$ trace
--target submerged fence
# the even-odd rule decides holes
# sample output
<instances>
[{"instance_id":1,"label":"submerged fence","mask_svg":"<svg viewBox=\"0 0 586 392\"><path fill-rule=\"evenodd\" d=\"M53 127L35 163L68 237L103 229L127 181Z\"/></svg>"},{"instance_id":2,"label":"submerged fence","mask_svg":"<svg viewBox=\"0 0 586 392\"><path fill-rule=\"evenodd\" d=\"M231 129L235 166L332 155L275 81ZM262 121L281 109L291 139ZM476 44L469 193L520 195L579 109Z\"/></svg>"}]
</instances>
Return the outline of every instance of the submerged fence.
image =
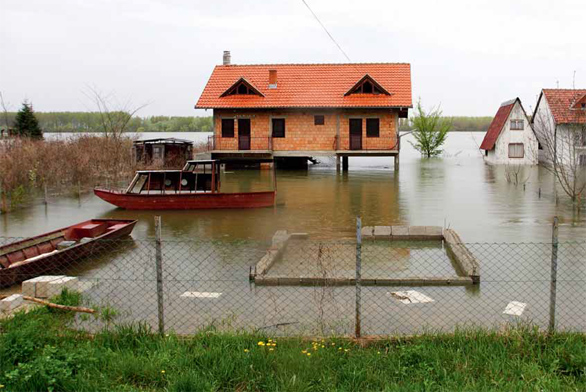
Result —
<instances>
[{"instance_id":1,"label":"submerged fence","mask_svg":"<svg viewBox=\"0 0 586 392\"><path fill-rule=\"evenodd\" d=\"M417 334L427 331L451 331L460 327L479 327L497 329L512 323L530 323L546 330L550 329L586 331L586 242L557 242L556 235L549 243L464 243L480 264L480 281L468 280L443 240L430 241L367 239L359 235L353 240L320 241L294 236L281 249L268 242L193 240L133 239L92 242L84 255L71 251L49 271L41 264L29 262L31 269L15 278L20 281L39 275L72 276L78 280L50 281L36 286L37 295L51 296L64 286L82 292L84 305L98 309L98 317L77 314L75 323L78 328L96 330L110 325L142 322L161 332L193 333L203 328L256 331L282 335L359 335ZM267 255L273 258L268 269L259 270L261 260L267 260ZM0 290L2 294L21 291L19 284ZM0 238L0 245L16 242L17 238ZM10 268L3 267L0 273L5 275Z\"/></svg>"}]
</instances>

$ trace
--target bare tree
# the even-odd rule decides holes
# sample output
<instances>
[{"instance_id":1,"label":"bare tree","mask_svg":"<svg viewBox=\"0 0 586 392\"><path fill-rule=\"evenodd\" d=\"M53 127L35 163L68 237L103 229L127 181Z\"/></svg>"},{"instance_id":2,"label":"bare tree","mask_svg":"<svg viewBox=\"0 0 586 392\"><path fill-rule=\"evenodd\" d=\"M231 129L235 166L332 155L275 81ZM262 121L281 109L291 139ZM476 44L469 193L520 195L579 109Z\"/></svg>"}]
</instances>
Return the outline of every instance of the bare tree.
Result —
<instances>
[{"instance_id":1,"label":"bare tree","mask_svg":"<svg viewBox=\"0 0 586 392\"><path fill-rule=\"evenodd\" d=\"M92 101L100 116L100 123L102 131L107 138L119 139L128 129L129 124L138 111L149 105L145 104L137 106L133 104L130 100L123 102L117 100L113 93L105 94L93 87L88 87L84 94Z\"/></svg>"},{"instance_id":2,"label":"bare tree","mask_svg":"<svg viewBox=\"0 0 586 392\"><path fill-rule=\"evenodd\" d=\"M507 163L505 166L505 177L508 183L514 184L515 186L520 185L524 185L529 181L530 175L526 173L525 174L524 165Z\"/></svg>"},{"instance_id":3,"label":"bare tree","mask_svg":"<svg viewBox=\"0 0 586 392\"><path fill-rule=\"evenodd\" d=\"M3 95L1 91L0 92L0 103L2 110L4 126L3 129L4 129L6 133L8 133L10 128L10 122L8 112L8 105L5 103Z\"/></svg>"},{"instance_id":4,"label":"bare tree","mask_svg":"<svg viewBox=\"0 0 586 392\"><path fill-rule=\"evenodd\" d=\"M543 110L536 114L534 121L534 128L542 147L545 160L545 167L552 172L563 191L579 206L586 189L586 109L571 109L576 111L573 123L560 125L555 122L550 111Z\"/></svg>"}]
</instances>

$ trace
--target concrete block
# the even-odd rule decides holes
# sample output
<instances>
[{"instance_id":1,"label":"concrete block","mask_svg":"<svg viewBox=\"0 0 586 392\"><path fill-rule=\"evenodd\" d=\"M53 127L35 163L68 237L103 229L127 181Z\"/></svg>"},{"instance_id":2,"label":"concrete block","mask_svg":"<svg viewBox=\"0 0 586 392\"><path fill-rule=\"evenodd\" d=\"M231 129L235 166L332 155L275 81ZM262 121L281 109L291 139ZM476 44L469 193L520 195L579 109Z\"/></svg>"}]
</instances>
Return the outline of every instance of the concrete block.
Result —
<instances>
[{"instance_id":1,"label":"concrete block","mask_svg":"<svg viewBox=\"0 0 586 392\"><path fill-rule=\"evenodd\" d=\"M375 226L374 229L374 234L375 238L389 238L390 240L391 232L391 227L389 226Z\"/></svg>"},{"instance_id":2,"label":"concrete block","mask_svg":"<svg viewBox=\"0 0 586 392\"><path fill-rule=\"evenodd\" d=\"M363 239L367 239L375 237L374 236L374 227L370 226L366 226L361 228L361 235Z\"/></svg>"},{"instance_id":3,"label":"concrete block","mask_svg":"<svg viewBox=\"0 0 586 392\"><path fill-rule=\"evenodd\" d=\"M287 231L285 230L279 230L277 231L276 231L272 238L272 247L279 247L289 239L289 235Z\"/></svg>"},{"instance_id":4,"label":"concrete block","mask_svg":"<svg viewBox=\"0 0 586 392\"><path fill-rule=\"evenodd\" d=\"M48 298L47 293L48 283L54 280L67 277L63 275L53 276L44 276L40 276L23 282L22 285L22 294L38 298Z\"/></svg>"},{"instance_id":5,"label":"concrete block","mask_svg":"<svg viewBox=\"0 0 586 392\"><path fill-rule=\"evenodd\" d=\"M392 231L391 236L392 234L392 239L397 240L404 240L409 239L409 227L405 226L392 226Z\"/></svg>"},{"instance_id":6,"label":"concrete block","mask_svg":"<svg viewBox=\"0 0 586 392\"><path fill-rule=\"evenodd\" d=\"M424 240L426 239L425 226L411 226L407 229L409 229L409 239L414 240Z\"/></svg>"},{"instance_id":7,"label":"concrete block","mask_svg":"<svg viewBox=\"0 0 586 392\"><path fill-rule=\"evenodd\" d=\"M66 288L72 291L78 291L78 277L64 277L62 278L56 279L47 283L47 299L61 294L62 290Z\"/></svg>"},{"instance_id":8,"label":"concrete block","mask_svg":"<svg viewBox=\"0 0 586 392\"><path fill-rule=\"evenodd\" d=\"M20 294L13 294L0 301L0 311L4 312L8 312L18 307L22 304L24 300L22 295Z\"/></svg>"},{"instance_id":9,"label":"concrete block","mask_svg":"<svg viewBox=\"0 0 586 392\"><path fill-rule=\"evenodd\" d=\"M425 229L425 233L427 237L430 237L430 239L434 239L441 240L443 239L443 228L439 226L426 226Z\"/></svg>"}]
</instances>

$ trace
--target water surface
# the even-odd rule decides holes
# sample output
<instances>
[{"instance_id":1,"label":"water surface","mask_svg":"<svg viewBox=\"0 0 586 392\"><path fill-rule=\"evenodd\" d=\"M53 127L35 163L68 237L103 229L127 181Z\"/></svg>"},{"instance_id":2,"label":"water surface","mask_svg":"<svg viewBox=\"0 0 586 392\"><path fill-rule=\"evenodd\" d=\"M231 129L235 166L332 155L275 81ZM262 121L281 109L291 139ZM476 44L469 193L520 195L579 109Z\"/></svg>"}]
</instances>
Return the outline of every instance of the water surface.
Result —
<instances>
[{"instance_id":1,"label":"water surface","mask_svg":"<svg viewBox=\"0 0 586 392\"><path fill-rule=\"evenodd\" d=\"M243 210L161 211L164 225L164 237L174 239L245 239L266 240L278 229L286 229L292 232L308 232L316 239L353 237L355 230L355 216L362 216L364 225L436 225L455 228L466 242L541 242L550 240L553 216L559 216L562 224L560 234L562 239L586 240L586 217L575 212L562 191L556 204L553 176L546 169L536 166L522 169L518 185L506 180L507 168L486 165L478 148L485 133L451 133L440 158L424 159L411 147L409 135L403 139L399 172L394 171L392 158L350 158L350 170L346 173L336 172L333 158L320 158L321 164L312 166L306 171L277 171L277 205L273 208ZM134 218L140 220L132 236L146 239L154 234L153 211L127 211L116 208L89 193L80 198L65 196L51 199L47 208L38 200L30 206L0 217L0 236L29 236L95 217ZM241 191L270 189L273 185L271 172L251 170L223 173L223 191ZM185 138L200 142L207 140L207 133L147 133L139 137L150 138L161 136ZM69 137L61 135L47 135L47 137Z\"/></svg>"}]
</instances>

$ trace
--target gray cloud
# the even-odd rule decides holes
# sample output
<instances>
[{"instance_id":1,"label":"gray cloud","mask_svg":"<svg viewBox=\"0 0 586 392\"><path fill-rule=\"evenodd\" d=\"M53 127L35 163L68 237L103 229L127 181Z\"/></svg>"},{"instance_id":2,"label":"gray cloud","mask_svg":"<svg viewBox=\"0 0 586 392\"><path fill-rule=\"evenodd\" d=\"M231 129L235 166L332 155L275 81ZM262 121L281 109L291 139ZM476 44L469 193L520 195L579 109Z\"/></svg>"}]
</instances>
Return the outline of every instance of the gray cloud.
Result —
<instances>
[{"instance_id":1,"label":"gray cloud","mask_svg":"<svg viewBox=\"0 0 586 392\"><path fill-rule=\"evenodd\" d=\"M192 109L214 66L220 63L223 50L231 50L234 63L345 62L344 58L300 1L160 1L152 0L100 1L48 0L42 1L0 0L0 90L15 108L25 98L32 100L39 111L92 110L92 106L83 94L84 86L93 85L104 91L115 91L120 100L132 99L135 103L152 102L140 114L203 115ZM501 101L520 95L526 106L532 106L541 87L571 87L573 72L577 71L577 86L586 87L586 38L581 27L586 10L586 2L576 0L494 1L343 1L307 0L354 62L411 62L414 98L421 96L425 105L440 104L447 115L493 115Z\"/></svg>"}]
</instances>

